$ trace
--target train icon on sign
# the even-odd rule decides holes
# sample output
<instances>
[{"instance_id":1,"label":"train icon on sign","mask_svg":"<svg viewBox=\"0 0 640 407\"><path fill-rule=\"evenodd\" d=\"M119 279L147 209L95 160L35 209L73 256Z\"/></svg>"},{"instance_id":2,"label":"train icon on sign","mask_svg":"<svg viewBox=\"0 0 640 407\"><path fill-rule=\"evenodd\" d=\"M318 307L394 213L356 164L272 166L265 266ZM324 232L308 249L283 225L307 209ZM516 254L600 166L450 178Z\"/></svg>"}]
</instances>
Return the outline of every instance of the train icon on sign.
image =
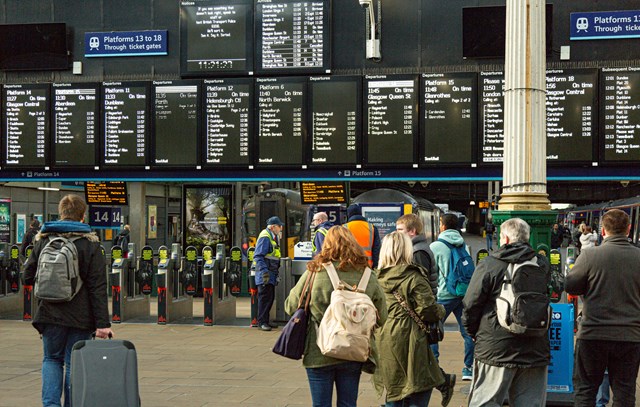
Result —
<instances>
[{"instance_id":1,"label":"train icon on sign","mask_svg":"<svg viewBox=\"0 0 640 407\"><path fill-rule=\"evenodd\" d=\"M585 17L581 17L576 20L576 26L577 32L583 31L587 32L589 25L588 19Z\"/></svg>"},{"instance_id":2,"label":"train icon on sign","mask_svg":"<svg viewBox=\"0 0 640 407\"><path fill-rule=\"evenodd\" d=\"M89 44L90 50L98 50L100 45L100 42L98 37L91 37L89 40Z\"/></svg>"}]
</instances>

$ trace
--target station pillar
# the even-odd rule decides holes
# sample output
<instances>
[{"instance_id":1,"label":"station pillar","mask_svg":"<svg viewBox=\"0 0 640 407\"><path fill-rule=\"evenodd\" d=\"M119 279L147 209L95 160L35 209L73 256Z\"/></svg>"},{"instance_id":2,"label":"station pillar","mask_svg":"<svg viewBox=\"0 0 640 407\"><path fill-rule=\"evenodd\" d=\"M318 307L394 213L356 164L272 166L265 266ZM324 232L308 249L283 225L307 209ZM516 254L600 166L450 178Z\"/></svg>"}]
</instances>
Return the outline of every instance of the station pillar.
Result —
<instances>
[{"instance_id":1,"label":"station pillar","mask_svg":"<svg viewBox=\"0 0 640 407\"><path fill-rule=\"evenodd\" d=\"M508 210L492 211L493 222L499 230L503 222L512 218L521 218L530 225L530 244L537 251L541 248L540 245L544 245L545 255L549 256L550 246L551 230L553 225L556 221L557 215L557 211L531 211L515 210L511 211Z\"/></svg>"}]
</instances>

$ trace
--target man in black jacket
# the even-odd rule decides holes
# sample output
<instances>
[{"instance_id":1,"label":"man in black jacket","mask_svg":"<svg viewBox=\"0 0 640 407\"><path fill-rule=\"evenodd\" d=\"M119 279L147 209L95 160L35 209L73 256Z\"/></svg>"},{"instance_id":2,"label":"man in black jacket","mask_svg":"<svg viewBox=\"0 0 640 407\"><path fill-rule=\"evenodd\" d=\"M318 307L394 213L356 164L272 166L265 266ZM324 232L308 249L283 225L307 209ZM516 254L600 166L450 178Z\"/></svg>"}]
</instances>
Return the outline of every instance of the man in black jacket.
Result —
<instances>
[{"instance_id":1,"label":"man in black jacket","mask_svg":"<svg viewBox=\"0 0 640 407\"><path fill-rule=\"evenodd\" d=\"M529 244L530 226L520 218L513 218L502 223L500 231L500 248L479 263L474 273L464 299L463 323L467 332L475 340L474 369L472 385L469 401L469 406L492 405L501 406L504 400L509 400L509 406L525 407L546 406L547 371L550 360L550 347L548 335L536 336L526 336L513 334L499 324L496 314L496 300L500 293L504 279L504 275L510 263L521 263L537 256L540 273L545 273L547 285L551 280L549 263L545 257L536 253Z\"/></svg>"},{"instance_id":2,"label":"man in black jacket","mask_svg":"<svg viewBox=\"0 0 640 407\"><path fill-rule=\"evenodd\" d=\"M78 253L79 271L83 284L73 299L67 302L53 303L39 299L33 321L33 325L42 336L44 353L42 372L42 398L43 406L59 406L64 384L64 407L70 406L69 388L70 366L70 355L73 344L80 340L90 339L93 331L99 339L114 335L110 326L107 304L105 262L101 251L98 237L91 231L90 227L82 222L87 206L83 199L75 195L66 195L60 202L58 208L60 221L46 222L38 235L36 235L34 249L25 265L25 284L33 285L36 279L39 255L51 235L61 235L67 237L82 237L74 241Z\"/></svg>"},{"instance_id":3,"label":"man in black jacket","mask_svg":"<svg viewBox=\"0 0 640 407\"><path fill-rule=\"evenodd\" d=\"M613 209L606 212L601 219L604 239L602 245L583 250L566 278L566 290L568 294L583 295L582 319L577 335L574 370L575 406L594 406L598 389L607 368L613 395L613 406L636 406L636 381L640 364L640 250L627 240L630 229L629 217L624 211Z\"/></svg>"}]
</instances>

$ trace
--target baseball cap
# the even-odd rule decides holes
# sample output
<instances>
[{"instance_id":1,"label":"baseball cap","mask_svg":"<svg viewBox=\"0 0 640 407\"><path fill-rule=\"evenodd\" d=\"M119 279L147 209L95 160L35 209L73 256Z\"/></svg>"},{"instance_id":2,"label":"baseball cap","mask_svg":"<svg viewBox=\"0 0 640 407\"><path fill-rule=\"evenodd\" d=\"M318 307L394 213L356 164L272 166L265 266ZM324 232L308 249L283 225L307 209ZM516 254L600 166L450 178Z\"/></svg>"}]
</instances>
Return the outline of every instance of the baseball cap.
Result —
<instances>
[{"instance_id":1,"label":"baseball cap","mask_svg":"<svg viewBox=\"0 0 640 407\"><path fill-rule=\"evenodd\" d=\"M280 219L279 217L275 216L271 217L267 220L267 225L273 225L284 226L284 224Z\"/></svg>"}]
</instances>

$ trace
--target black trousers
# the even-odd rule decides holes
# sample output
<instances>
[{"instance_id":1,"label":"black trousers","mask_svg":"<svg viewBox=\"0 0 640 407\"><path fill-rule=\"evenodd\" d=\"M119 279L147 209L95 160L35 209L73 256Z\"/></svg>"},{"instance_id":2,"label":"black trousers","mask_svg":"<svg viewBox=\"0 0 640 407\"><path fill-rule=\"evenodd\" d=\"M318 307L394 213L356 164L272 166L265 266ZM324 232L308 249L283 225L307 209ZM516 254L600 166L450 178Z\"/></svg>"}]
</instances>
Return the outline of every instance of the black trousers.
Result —
<instances>
[{"instance_id":1,"label":"black trousers","mask_svg":"<svg viewBox=\"0 0 640 407\"><path fill-rule=\"evenodd\" d=\"M595 405L597 392L603 378L605 370L608 368L610 383L613 394L613 407L635 407L636 393L636 379L638 374L640 362L640 342L634 342L591 340L578 339L576 343L575 361L573 378L575 395L574 406L592 407Z\"/></svg>"},{"instance_id":2,"label":"black trousers","mask_svg":"<svg viewBox=\"0 0 640 407\"><path fill-rule=\"evenodd\" d=\"M258 321L259 325L265 324L269 324L269 314L274 301L275 295L275 286L272 284L259 284L258 287Z\"/></svg>"}]
</instances>

